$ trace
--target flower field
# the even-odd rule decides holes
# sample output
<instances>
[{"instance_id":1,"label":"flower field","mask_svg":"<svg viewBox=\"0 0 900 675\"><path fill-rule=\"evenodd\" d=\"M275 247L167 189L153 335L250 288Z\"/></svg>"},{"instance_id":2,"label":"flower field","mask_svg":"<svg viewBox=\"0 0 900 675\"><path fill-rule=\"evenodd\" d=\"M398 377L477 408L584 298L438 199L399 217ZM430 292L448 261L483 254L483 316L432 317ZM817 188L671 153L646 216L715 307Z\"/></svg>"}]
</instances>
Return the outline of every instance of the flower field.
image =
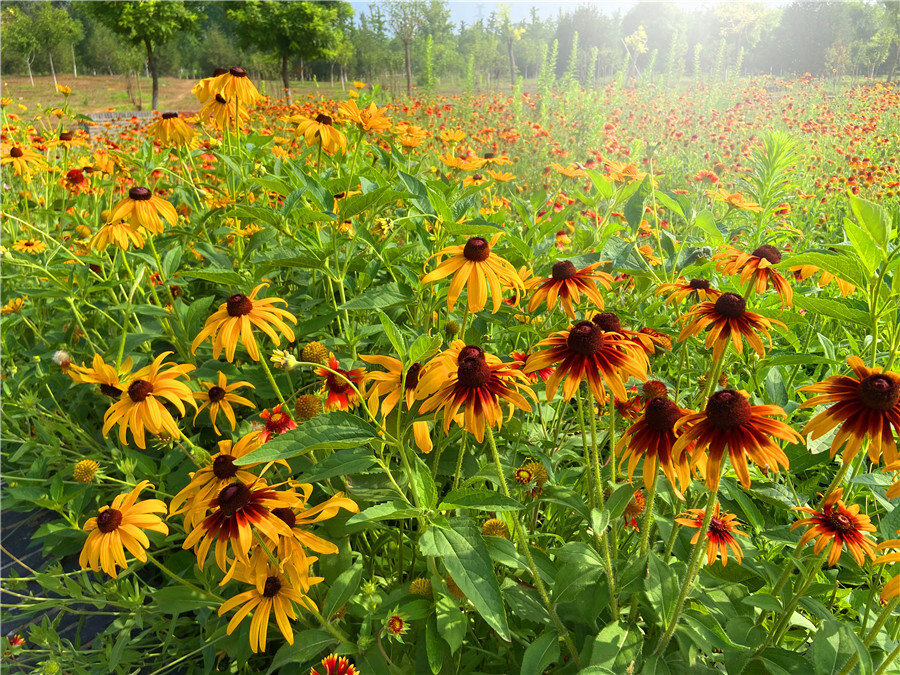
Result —
<instances>
[{"instance_id":1,"label":"flower field","mask_svg":"<svg viewBox=\"0 0 900 675\"><path fill-rule=\"evenodd\" d=\"M3 608L2 672L421 674L900 674L900 245L900 91L872 81L840 92L823 80L766 78L676 90L652 86L387 100L378 88L357 82L345 99L263 97L240 67L197 82L195 109L103 126L69 112L68 86L47 110L22 110L2 99L2 515L44 514L37 531L21 533L42 551L39 567L21 562L4 535Z\"/></svg>"}]
</instances>

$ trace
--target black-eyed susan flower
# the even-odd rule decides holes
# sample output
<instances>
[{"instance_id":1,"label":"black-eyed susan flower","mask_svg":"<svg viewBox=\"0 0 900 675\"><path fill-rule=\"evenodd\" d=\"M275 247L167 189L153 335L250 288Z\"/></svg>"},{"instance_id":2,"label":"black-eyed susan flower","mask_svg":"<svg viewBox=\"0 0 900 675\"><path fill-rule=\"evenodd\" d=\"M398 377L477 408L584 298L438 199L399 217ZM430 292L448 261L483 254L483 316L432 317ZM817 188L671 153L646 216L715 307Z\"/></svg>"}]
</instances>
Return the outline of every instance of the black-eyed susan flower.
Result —
<instances>
[{"instance_id":1,"label":"black-eyed susan flower","mask_svg":"<svg viewBox=\"0 0 900 675\"><path fill-rule=\"evenodd\" d=\"M127 387L127 383L130 379L130 374L133 362L129 356L117 367L113 364L107 364L100 355L94 355L91 367L71 365L68 371L69 376L77 383L87 383L99 385L100 391L104 394L113 398L119 398Z\"/></svg>"},{"instance_id":2,"label":"black-eyed susan flower","mask_svg":"<svg viewBox=\"0 0 900 675\"><path fill-rule=\"evenodd\" d=\"M420 405L420 412L425 413L442 409L444 433L449 434L450 424L463 407L463 422L456 421L467 431L473 434L479 442L483 441L485 423L499 429L502 424L503 416L501 402L508 403L511 416L513 407L529 412L533 409L523 395L525 393L535 398L522 372L487 356L482 350L480 355L467 345L460 350L456 368L440 371L446 373L446 378L442 385Z\"/></svg>"},{"instance_id":3,"label":"black-eyed susan flower","mask_svg":"<svg viewBox=\"0 0 900 675\"><path fill-rule=\"evenodd\" d=\"M717 557L721 557L723 567L727 564L729 548L740 565L742 559L742 550L734 535L749 536L736 528L740 525L735 515L725 512L720 512L720 506L717 501L706 533L707 543L707 564L712 565ZM692 528L701 529L706 513L705 509L690 509L675 521L680 524ZM697 531L691 540L692 545L696 544L701 533Z\"/></svg>"},{"instance_id":4,"label":"black-eyed susan flower","mask_svg":"<svg viewBox=\"0 0 900 675\"><path fill-rule=\"evenodd\" d=\"M13 245L13 250L24 253L27 253L32 255L36 255L47 249L46 244L40 240L32 238L27 238L29 239L15 241Z\"/></svg>"},{"instance_id":5,"label":"black-eyed susan flower","mask_svg":"<svg viewBox=\"0 0 900 675\"><path fill-rule=\"evenodd\" d=\"M832 491L825 499L821 511L806 507L793 507L792 510L804 512L813 516L797 521L791 525L791 530L801 527L807 527L798 544L802 546L815 538L814 552L818 554L830 543L827 561L828 566L836 564L845 545L858 564L863 566L865 554L874 561L874 543L865 533L877 531L867 515L859 513L860 505L854 504L848 507L841 498L844 489L839 488Z\"/></svg>"},{"instance_id":6,"label":"black-eyed susan flower","mask_svg":"<svg viewBox=\"0 0 900 675\"><path fill-rule=\"evenodd\" d=\"M346 370L342 368L334 355L330 352L328 358L324 365L329 369L321 368L316 369L315 373L324 379L322 393L327 394L325 405L325 411L340 410L349 410L359 404L359 396L350 383L358 390L362 385L365 375L365 370L361 368Z\"/></svg>"},{"instance_id":7,"label":"black-eyed susan flower","mask_svg":"<svg viewBox=\"0 0 900 675\"><path fill-rule=\"evenodd\" d=\"M630 481L638 462L643 458L643 473L644 485L649 488L654 485L660 467L678 496L683 499L682 492L690 481L689 454L693 448L691 444L676 455L673 450L678 434L675 430L675 422L692 411L682 409L674 402L664 396L648 400L642 418L627 429L617 445L617 453L623 450L620 465L628 460L628 476ZM684 433L683 426L678 432Z\"/></svg>"},{"instance_id":8,"label":"black-eyed susan flower","mask_svg":"<svg viewBox=\"0 0 900 675\"><path fill-rule=\"evenodd\" d=\"M291 430L296 429L296 424L289 414L283 411L281 403L273 408L271 412L268 410L263 410L260 414L261 418L266 421L261 433L261 442L266 442L273 437L284 433Z\"/></svg>"},{"instance_id":9,"label":"black-eyed susan flower","mask_svg":"<svg viewBox=\"0 0 900 675\"><path fill-rule=\"evenodd\" d=\"M216 93L206 101L198 114L198 119L210 125L219 130L231 129L236 125L240 126L249 119L249 114L245 106L238 101L228 99L220 93Z\"/></svg>"},{"instance_id":10,"label":"black-eyed susan flower","mask_svg":"<svg viewBox=\"0 0 900 675\"><path fill-rule=\"evenodd\" d=\"M315 603L307 596L292 586L289 579L267 560L263 560L264 570L263 574L258 574L256 565L241 566L235 571L234 578L253 585L252 589L239 594L224 602L218 611L219 617L240 606L240 608L229 621L226 631L229 636L249 614L253 612L250 630L250 645L253 653L265 652L269 620L273 612L280 631L289 645L294 643L294 635L289 621L297 619L294 603L312 611L318 611Z\"/></svg>"},{"instance_id":11,"label":"black-eyed susan flower","mask_svg":"<svg viewBox=\"0 0 900 675\"><path fill-rule=\"evenodd\" d=\"M648 354L655 353L656 345L664 342L664 341L647 332L637 331L623 328L619 316L614 312L602 312L592 315L591 320L595 325L599 326L604 333L616 333L626 337L639 346Z\"/></svg>"},{"instance_id":12,"label":"black-eyed susan flower","mask_svg":"<svg viewBox=\"0 0 900 675\"><path fill-rule=\"evenodd\" d=\"M740 392L725 389L717 392L709 397L706 407L702 412L687 415L679 418L678 427L683 428L671 451L677 456L686 451L691 443L696 443L696 448L692 454L691 465L696 466L708 451L706 471L706 483L709 490L714 491L718 489L722 460L727 447L732 466L742 485L749 488L751 483L748 466L748 459L765 470L778 472L781 466L788 468L789 460L777 443L773 442L772 437L795 443L801 443L803 438L785 423L764 417L774 415L785 417L782 407L774 405L752 406Z\"/></svg>"},{"instance_id":13,"label":"black-eyed susan flower","mask_svg":"<svg viewBox=\"0 0 900 675\"><path fill-rule=\"evenodd\" d=\"M333 653L323 658L321 662L322 672L320 673L314 666L311 670L310 675L360 675L360 671L345 657L339 657Z\"/></svg>"},{"instance_id":14,"label":"black-eyed susan flower","mask_svg":"<svg viewBox=\"0 0 900 675\"><path fill-rule=\"evenodd\" d=\"M713 200L727 204L729 212L735 209L761 213L762 209L760 205L747 198L742 193L731 193L722 187L714 190L707 190L705 194Z\"/></svg>"},{"instance_id":15,"label":"black-eyed susan flower","mask_svg":"<svg viewBox=\"0 0 900 675\"><path fill-rule=\"evenodd\" d=\"M173 146L187 146L193 141L195 134L191 126L180 116L178 112L166 112L157 120L148 126L147 133L163 145L168 147Z\"/></svg>"},{"instance_id":16,"label":"black-eyed susan flower","mask_svg":"<svg viewBox=\"0 0 900 675\"><path fill-rule=\"evenodd\" d=\"M453 274L447 296L448 309L452 312L456 302L464 287L467 291L468 309L472 312L480 311L486 304L489 291L493 301L492 313L499 311L503 298L503 286L514 288L523 295L525 290L524 285L516 270L509 262L492 252L502 233L497 233L489 242L483 237L471 237L464 245L448 246L434 255L439 261L446 256L450 256L439 264L437 268L422 278L422 283L431 283Z\"/></svg>"},{"instance_id":17,"label":"black-eyed susan flower","mask_svg":"<svg viewBox=\"0 0 900 675\"><path fill-rule=\"evenodd\" d=\"M178 215L173 205L166 200L154 195L151 190L145 187L137 186L129 189L128 195L117 203L111 211L107 223L115 223L125 220L134 230L142 226L152 233L161 234L164 228L162 219L166 220L171 226L177 223Z\"/></svg>"},{"instance_id":18,"label":"black-eyed susan flower","mask_svg":"<svg viewBox=\"0 0 900 675\"><path fill-rule=\"evenodd\" d=\"M411 409L416 399L415 393L418 385L422 365L418 363L410 364L404 375L403 363L391 357L375 355L360 355L360 359L366 362L384 367L387 372L369 371L365 377L365 383L371 383L368 392L368 406L371 412L377 410L380 402L381 417L387 417L400 401L401 397L405 401L407 410ZM417 420L413 425L414 439L419 449L429 454L433 448L427 422Z\"/></svg>"},{"instance_id":19,"label":"black-eyed susan flower","mask_svg":"<svg viewBox=\"0 0 900 675\"><path fill-rule=\"evenodd\" d=\"M217 496L209 502L208 507L212 512L188 532L182 547L187 550L195 547L198 565L202 571L210 547L215 541L215 560L221 570L229 573L229 578L235 570L234 564L230 564L227 556L229 544L237 562L250 566L248 555L254 543L253 528L273 542L283 534L290 534L289 529L283 520L273 515L271 509L292 506L296 500L295 494L287 492L279 492L273 489L262 478L255 478L251 483L235 480L219 491Z\"/></svg>"},{"instance_id":20,"label":"black-eyed susan flower","mask_svg":"<svg viewBox=\"0 0 900 675\"><path fill-rule=\"evenodd\" d=\"M39 170L46 168L47 164L43 156L26 147L18 146L8 146L0 149L0 166L11 165L15 174L25 177L30 177L32 171Z\"/></svg>"},{"instance_id":21,"label":"black-eyed susan flower","mask_svg":"<svg viewBox=\"0 0 900 675\"><path fill-rule=\"evenodd\" d=\"M105 413L102 431L105 438L112 426L119 425L118 437L121 443L127 445L126 433L130 428L137 446L145 450L145 430L155 435L165 432L172 438L180 438L180 431L172 415L162 403L166 401L174 405L182 417L186 414L184 403L196 407L192 393L187 384L178 380L195 368L189 364L169 364L163 369L163 361L171 352L163 352L149 365L132 374L127 382L127 387L120 397Z\"/></svg>"},{"instance_id":22,"label":"black-eyed susan flower","mask_svg":"<svg viewBox=\"0 0 900 675\"><path fill-rule=\"evenodd\" d=\"M347 143L346 136L339 130L333 126L334 120L330 114L318 113L314 119L299 114L288 117L287 122L297 125L294 132L295 136L304 138L308 146L320 145L322 149L330 153L335 153L339 150L346 151Z\"/></svg>"},{"instance_id":23,"label":"black-eyed susan flower","mask_svg":"<svg viewBox=\"0 0 900 675\"><path fill-rule=\"evenodd\" d=\"M374 102L370 103L367 107L360 109L354 100L339 103L338 107L341 114L348 119L357 125L360 130L365 132L374 131L385 131L391 128L391 119L386 116L386 108L378 109Z\"/></svg>"},{"instance_id":24,"label":"black-eyed susan flower","mask_svg":"<svg viewBox=\"0 0 900 675\"><path fill-rule=\"evenodd\" d=\"M210 501L219 494L221 490L235 481L239 481L246 484L252 483L257 477L248 471L254 464L238 466L235 461L262 445L261 431L252 431L239 439L236 443L231 440L218 441L218 452L210 458L209 462L191 474L189 484L172 498L169 507L169 517L184 514L186 529L193 529L207 516ZM287 465L282 459L280 463Z\"/></svg>"},{"instance_id":25,"label":"black-eyed susan flower","mask_svg":"<svg viewBox=\"0 0 900 675\"><path fill-rule=\"evenodd\" d=\"M686 322L679 335L678 340L683 341L688 337L696 335L708 327L709 331L704 343L707 348L712 348L714 360L718 360L730 341L739 355L743 352L742 336L761 358L765 356L765 349L762 341L757 333L765 335L771 347L771 338L768 332L774 323L786 328L783 323L746 310L746 302L744 298L734 293L724 293L714 302L703 302L696 305L680 319Z\"/></svg>"},{"instance_id":26,"label":"black-eyed susan flower","mask_svg":"<svg viewBox=\"0 0 900 675\"><path fill-rule=\"evenodd\" d=\"M236 348L239 341L243 344L251 358L257 362L261 359L253 329L256 326L272 339L276 345L280 345L280 338L275 329L279 331L291 342L295 340L293 331L284 321L297 322L296 317L286 310L273 306L277 304L288 304L282 298L267 298L257 299L257 294L269 284L263 283L255 287L249 296L241 294L234 294L221 304L216 312L207 319L203 328L192 343L191 349L193 354L200 344L212 335L213 358L218 359L223 349L229 362L233 361Z\"/></svg>"},{"instance_id":27,"label":"black-eyed susan flower","mask_svg":"<svg viewBox=\"0 0 900 675\"><path fill-rule=\"evenodd\" d=\"M682 301L686 299L696 300L699 302L715 302L723 293L713 288L708 280L699 278L695 278L688 281L682 278L673 283L665 283L660 285L656 291L656 295L667 295L666 304Z\"/></svg>"},{"instance_id":28,"label":"black-eyed susan flower","mask_svg":"<svg viewBox=\"0 0 900 675\"><path fill-rule=\"evenodd\" d=\"M893 577L886 583L881 592L880 599L882 603L886 603L890 600L900 595L900 574ZM873 560L877 564L887 564L900 562L900 552L894 552L891 553L879 555ZM891 539L883 542L877 545L876 550L882 550L892 548L896 549L900 548L900 539Z\"/></svg>"},{"instance_id":29,"label":"black-eyed susan flower","mask_svg":"<svg viewBox=\"0 0 900 675\"><path fill-rule=\"evenodd\" d=\"M575 312L573 304L581 303L581 293L599 309L604 309L604 302L597 285L598 283L609 291L613 278L608 274L595 269L606 262L597 262L579 270L568 259L554 264L549 278L534 278L528 282L527 288L533 292L526 309L532 313L546 300L548 311L552 310L558 298L567 316L574 320Z\"/></svg>"},{"instance_id":30,"label":"black-eyed susan flower","mask_svg":"<svg viewBox=\"0 0 900 675\"><path fill-rule=\"evenodd\" d=\"M776 247L767 244L759 247L749 254L730 247L714 255L717 271L728 276L739 274L741 282L746 285L752 281L756 294L762 294L769 285L773 286L781 298L783 306L792 306L792 288L785 278L772 267L781 262L781 253Z\"/></svg>"},{"instance_id":31,"label":"black-eyed susan flower","mask_svg":"<svg viewBox=\"0 0 900 675\"><path fill-rule=\"evenodd\" d=\"M229 71L222 67L214 69L213 74L209 77L202 79L192 87L191 94L195 95L201 105L205 103L218 92L215 90L214 83L217 77Z\"/></svg>"},{"instance_id":32,"label":"black-eyed susan flower","mask_svg":"<svg viewBox=\"0 0 900 675\"><path fill-rule=\"evenodd\" d=\"M242 104L248 106L253 105L263 98L258 90L249 78L247 73L242 67L231 67L226 71L216 76L209 85L210 90L223 95L229 101L237 99Z\"/></svg>"},{"instance_id":33,"label":"black-eyed susan flower","mask_svg":"<svg viewBox=\"0 0 900 675\"><path fill-rule=\"evenodd\" d=\"M145 562L147 558L145 550L151 545L143 530L155 531L164 535L168 534L168 527L156 513L166 513L166 505L159 499L150 499L137 502L138 495L145 487L154 487L145 479L128 493L115 497L111 505L101 507L97 516L89 519L82 528L89 533L79 558L79 566L96 571L101 570L117 579L117 566L126 569L128 565L125 556L125 549L140 561Z\"/></svg>"},{"instance_id":34,"label":"black-eyed susan flower","mask_svg":"<svg viewBox=\"0 0 900 675\"><path fill-rule=\"evenodd\" d=\"M552 400L560 383L563 382L563 398L570 399L575 395L582 380L586 379L592 393L599 403L605 403L604 383L614 395L621 399L628 398L623 383L632 376L645 381L648 361L644 350L632 341L616 333L606 333L592 321L580 321L569 330L556 332L550 337L538 343L537 347L546 347L530 356L525 372L534 372L556 363L556 369L546 382L547 398Z\"/></svg>"},{"instance_id":35,"label":"black-eyed susan flower","mask_svg":"<svg viewBox=\"0 0 900 675\"><path fill-rule=\"evenodd\" d=\"M508 364L512 368L525 370L530 354L526 352L514 351L509 356L514 360ZM554 367L547 367L539 370L527 373L528 380L532 385L539 380L545 382L554 371Z\"/></svg>"},{"instance_id":36,"label":"black-eyed susan flower","mask_svg":"<svg viewBox=\"0 0 900 675\"><path fill-rule=\"evenodd\" d=\"M886 464L891 464L899 460L894 433L900 433L900 375L893 372L882 372L881 367L867 368L858 356L846 359L856 376L832 375L822 382L800 388L800 391L809 391L819 394L801 404L800 408L832 403L829 408L812 418L802 430L816 440L841 424L831 444L832 457L844 446L842 460L845 465L856 456L865 440L869 438L868 455L870 460L876 464L884 453Z\"/></svg>"},{"instance_id":37,"label":"black-eyed susan flower","mask_svg":"<svg viewBox=\"0 0 900 675\"><path fill-rule=\"evenodd\" d=\"M92 250L102 251L112 244L124 251L133 246L138 249L142 248L145 242L141 227L132 227L127 220L118 220L120 221L109 222L100 228L90 241L89 246Z\"/></svg>"},{"instance_id":38,"label":"black-eyed susan flower","mask_svg":"<svg viewBox=\"0 0 900 675\"><path fill-rule=\"evenodd\" d=\"M254 388L252 384L246 381L240 381L228 384L226 375L220 371L216 383L210 382L199 382L206 391L194 392L193 396L201 403L197 410L193 422L196 423L197 418L202 411L208 407L210 420L217 435L221 435L216 425L217 416L220 411L224 414L233 432L237 423L232 404L241 405L256 408L252 402L234 392L243 387Z\"/></svg>"}]
</instances>

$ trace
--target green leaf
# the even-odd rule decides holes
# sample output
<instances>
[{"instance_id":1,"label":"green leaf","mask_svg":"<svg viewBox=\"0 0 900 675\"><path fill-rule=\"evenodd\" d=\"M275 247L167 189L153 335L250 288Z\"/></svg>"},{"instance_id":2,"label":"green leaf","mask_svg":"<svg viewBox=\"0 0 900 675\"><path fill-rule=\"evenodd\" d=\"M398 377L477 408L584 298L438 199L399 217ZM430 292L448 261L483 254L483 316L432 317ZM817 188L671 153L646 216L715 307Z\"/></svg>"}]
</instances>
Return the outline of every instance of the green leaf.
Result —
<instances>
[{"instance_id":1,"label":"green leaf","mask_svg":"<svg viewBox=\"0 0 900 675\"><path fill-rule=\"evenodd\" d=\"M341 220L347 220L367 210L377 210L406 196L407 192L396 191L387 187L383 187L370 192L358 195L354 195L338 201L338 214Z\"/></svg>"},{"instance_id":2,"label":"green leaf","mask_svg":"<svg viewBox=\"0 0 900 675\"><path fill-rule=\"evenodd\" d=\"M850 242L869 274L872 275L877 268L882 255L878 245L869 233L861 227L857 225L845 217L844 222L844 227L845 233Z\"/></svg>"},{"instance_id":3,"label":"green leaf","mask_svg":"<svg viewBox=\"0 0 900 675\"><path fill-rule=\"evenodd\" d=\"M577 675L617 675L613 671L603 666L591 665L586 668L579 670Z\"/></svg>"},{"instance_id":4,"label":"green leaf","mask_svg":"<svg viewBox=\"0 0 900 675\"><path fill-rule=\"evenodd\" d=\"M746 596L741 600L742 604L760 608L766 611L777 612L781 612L783 608L781 602L776 598L769 594L757 592L751 595Z\"/></svg>"},{"instance_id":5,"label":"green leaf","mask_svg":"<svg viewBox=\"0 0 900 675\"><path fill-rule=\"evenodd\" d=\"M479 236L490 237L503 230L502 226L496 223L493 223L482 218L476 218L460 223L444 223L445 228L449 234L459 236Z\"/></svg>"},{"instance_id":6,"label":"green leaf","mask_svg":"<svg viewBox=\"0 0 900 675\"><path fill-rule=\"evenodd\" d=\"M851 306L849 302L845 300L841 301L824 298L815 298L794 294L794 306L822 316L853 322L866 328L871 328L871 318L869 314L861 309L857 309Z\"/></svg>"},{"instance_id":7,"label":"green leaf","mask_svg":"<svg viewBox=\"0 0 900 675\"><path fill-rule=\"evenodd\" d=\"M420 505L425 509L433 509L437 502L438 491L432 475L431 471L418 454L411 450L405 447L401 449L401 452L411 452L413 458L412 465L412 472L411 481L419 500Z\"/></svg>"},{"instance_id":8,"label":"green leaf","mask_svg":"<svg viewBox=\"0 0 900 675\"><path fill-rule=\"evenodd\" d=\"M733 500L737 502L748 521L758 533L763 530L765 523L763 515L758 508L737 483L733 479L725 477L721 481L722 487L727 491L727 495Z\"/></svg>"},{"instance_id":9,"label":"green leaf","mask_svg":"<svg viewBox=\"0 0 900 675\"><path fill-rule=\"evenodd\" d=\"M880 250L883 258L887 257L888 249L891 233L891 219L886 210L879 205L851 194L848 197L851 209L857 221L869 234L874 242Z\"/></svg>"},{"instance_id":10,"label":"green leaf","mask_svg":"<svg viewBox=\"0 0 900 675\"><path fill-rule=\"evenodd\" d=\"M290 663L297 664L303 664L313 659L338 641L325 630L312 629L302 631L294 635L294 645L285 644L275 653L266 675L269 675L283 666Z\"/></svg>"},{"instance_id":11,"label":"green leaf","mask_svg":"<svg viewBox=\"0 0 900 675\"><path fill-rule=\"evenodd\" d=\"M347 521L347 525L352 525L366 522L388 520L396 520L413 518L422 515L422 511L402 501L394 501L374 505L366 509L361 512L350 517Z\"/></svg>"},{"instance_id":12,"label":"green leaf","mask_svg":"<svg viewBox=\"0 0 900 675\"><path fill-rule=\"evenodd\" d=\"M671 566L664 563L656 554L651 552L648 558L648 577L645 582L647 596L653 606L663 617L668 618L673 607L678 594L679 584L675 573Z\"/></svg>"},{"instance_id":13,"label":"green leaf","mask_svg":"<svg viewBox=\"0 0 900 675\"><path fill-rule=\"evenodd\" d=\"M605 503L605 510L609 512L611 521L619 518L624 512L629 502L634 498L635 490L633 485L625 484L617 488Z\"/></svg>"},{"instance_id":14,"label":"green leaf","mask_svg":"<svg viewBox=\"0 0 900 675\"><path fill-rule=\"evenodd\" d=\"M436 622L439 636L450 646L451 653L455 653L463 643L467 628L467 620L465 615L451 598L447 596L441 596L436 603Z\"/></svg>"},{"instance_id":15,"label":"green leaf","mask_svg":"<svg viewBox=\"0 0 900 675\"><path fill-rule=\"evenodd\" d=\"M399 329L394 323L388 315L383 312L379 311L378 316L388 338L394 348L396 353L403 358L407 353L405 341Z\"/></svg>"},{"instance_id":16,"label":"green leaf","mask_svg":"<svg viewBox=\"0 0 900 675\"><path fill-rule=\"evenodd\" d=\"M427 616L426 625L426 633L425 637L426 645L426 650L430 669L433 675L437 675L441 670L443 664L444 644L438 631L437 620L435 615Z\"/></svg>"},{"instance_id":17,"label":"green leaf","mask_svg":"<svg viewBox=\"0 0 900 675\"><path fill-rule=\"evenodd\" d=\"M299 475L296 480L307 483L316 483L337 476L347 476L363 472L373 465L375 461L371 450L364 447L353 447L338 450Z\"/></svg>"},{"instance_id":18,"label":"green leaf","mask_svg":"<svg viewBox=\"0 0 900 675\"><path fill-rule=\"evenodd\" d=\"M471 519L455 518L450 521L449 529L433 525L423 533L419 541L419 546L423 555L441 557L452 578L488 624L505 640L510 641L510 633L497 579L493 570L493 565L478 528Z\"/></svg>"},{"instance_id":19,"label":"green leaf","mask_svg":"<svg viewBox=\"0 0 900 675\"><path fill-rule=\"evenodd\" d=\"M515 511L525 507L517 501L491 490L476 488L464 488L453 490L444 497L439 505L437 510L447 510L461 508L465 508L489 511Z\"/></svg>"},{"instance_id":20,"label":"green leaf","mask_svg":"<svg viewBox=\"0 0 900 675\"><path fill-rule=\"evenodd\" d=\"M328 591L323 607L322 613L327 618L332 616L339 609L349 601L351 597L355 594L360 585L362 574L362 564L359 563L343 571L334 581Z\"/></svg>"},{"instance_id":21,"label":"green leaf","mask_svg":"<svg viewBox=\"0 0 900 675\"><path fill-rule=\"evenodd\" d=\"M414 298L414 293L408 285L389 282L372 288L342 304L338 309L345 310L364 310L381 309L407 303Z\"/></svg>"},{"instance_id":22,"label":"green leaf","mask_svg":"<svg viewBox=\"0 0 900 675\"><path fill-rule=\"evenodd\" d=\"M180 584L173 586L168 586L155 591L150 594L154 601L156 607L166 615L176 615L186 612L215 607L219 604L207 596L187 588Z\"/></svg>"},{"instance_id":23,"label":"green leaf","mask_svg":"<svg viewBox=\"0 0 900 675\"><path fill-rule=\"evenodd\" d=\"M199 270L186 270L181 274L186 278L193 278L211 282L227 288L232 291L244 289L247 283L241 275L234 271L210 268Z\"/></svg>"},{"instance_id":24,"label":"green leaf","mask_svg":"<svg viewBox=\"0 0 900 675\"><path fill-rule=\"evenodd\" d=\"M560 661L559 637L556 631L548 629L526 649L523 657L520 675L541 675L551 664Z\"/></svg>"},{"instance_id":25,"label":"green leaf","mask_svg":"<svg viewBox=\"0 0 900 675\"><path fill-rule=\"evenodd\" d=\"M835 621L824 621L817 631L813 640L810 651L816 675L833 675L840 672L850 657L855 654L859 654L861 673L870 673L872 669L872 663L868 650L849 624Z\"/></svg>"},{"instance_id":26,"label":"green leaf","mask_svg":"<svg viewBox=\"0 0 900 675\"><path fill-rule=\"evenodd\" d=\"M614 672L622 672L638 657L644 637L638 630L628 628L624 622L617 622L606 625L595 638L591 655L591 665L611 665Z\"/></svg>"},{"instance_id":27,"label":"green leaf","mask_svg":"<svg viewBox=\"0 0 900 675\"><path fill-rule=\"evenodd\" d=\"M427 360L439 350L443 340L438 336L420 335L413 343L410 347L408 358L409 363L420 363Z\"/></svg>"},{"instance_id":28,"label":"green leaf","mask_svg":"<svg viewBox=\"0 0 900 675\"><path fill-rule=\"evenodd\" d=\"M849 254L814 252L805 252L782 261L775 269L783 270L802 265L812 265L832 274L841 279L861 287L865 285L867 276L862 264L858 258Z\"/></svg>"},{"instance_id":29,"label":"green leaf","mask_svg":"<svg viewBox=\"0 0 900 675\"><path fill-rule=\"evenodd\" d=\"M171 279L177 270L182 260L182 248L179 244L175 244L172 248L167 251L163 259L163 275L166 280Z\"/></svg>"},{"instance_id":30,"label":"green leaf","mask_svg":"<svg viewBox=\"0 0 900 675\"><path fill-rule=\"evenodd\" d=\"M711 211L704 209L698 213L693 223L711 237L710 243L717 244L724 242L724 237L722 233L716 225L714 216Z\"/></svg>"},{"instance_id":31,"label":"green leaf","mask_svg":"<svg viewBox=\"0 0 900 675\"><path fill-rule=\"evenodd\" d=\"M280 435L269 441L256 450L236 460L235 464L242 465L291 458L321 448L338 449L354 447L365 444L378 437L373 427L358 417L343 411L334 411L316 417L304 423L297 428Z\"/></svg>"},{"instance_id":32,"label":"green leaf","mask_svg":"<svg viewBox=\"0 0 900 675\"><path fill-rule=\"evenodd\" d=\"M595 169L585 169L585 170L594 186L601 197L605 199L611 199L614 193L614 187L610 181L599 171Z\"/></svg>"}]
</instances>

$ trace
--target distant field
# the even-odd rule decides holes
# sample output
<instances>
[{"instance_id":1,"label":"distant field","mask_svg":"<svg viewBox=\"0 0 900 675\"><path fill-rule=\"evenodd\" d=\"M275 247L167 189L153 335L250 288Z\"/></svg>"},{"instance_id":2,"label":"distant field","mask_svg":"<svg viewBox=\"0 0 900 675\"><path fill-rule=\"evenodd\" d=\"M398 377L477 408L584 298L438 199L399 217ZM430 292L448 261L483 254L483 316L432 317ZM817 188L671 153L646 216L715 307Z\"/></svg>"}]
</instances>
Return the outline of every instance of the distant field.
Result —
<instances>
[{"instance_id":1,"label":"distant field","mask_svg":"<svg viewBox=\"0 0 900 675\"><path fill-rule=\"evenodd\" d=\"M131 79L131 93L128 79L124 76L81 76L76 79L70 75L59 75L58 82L72 88L70 103L73 112L87 114L108 110L127 111L137 110L140 103L142 109L150 109L152 88L150 78ZM15 104L25 105L31 113L37 109L61 104L62 96L57 93L51 76L35 77L33 87L28 77L2 77L2 95L11 97ZM160 78L159 110L189 110L196 108L196 101L189 91L196 81L169 77ZM294 82L295 93L305 95L310 92L316 92L329 97L341 98L341 87L318 83ZM271 95L280 91L280 83L272 81L255 83Z\"/></svg>"}]
</instances>

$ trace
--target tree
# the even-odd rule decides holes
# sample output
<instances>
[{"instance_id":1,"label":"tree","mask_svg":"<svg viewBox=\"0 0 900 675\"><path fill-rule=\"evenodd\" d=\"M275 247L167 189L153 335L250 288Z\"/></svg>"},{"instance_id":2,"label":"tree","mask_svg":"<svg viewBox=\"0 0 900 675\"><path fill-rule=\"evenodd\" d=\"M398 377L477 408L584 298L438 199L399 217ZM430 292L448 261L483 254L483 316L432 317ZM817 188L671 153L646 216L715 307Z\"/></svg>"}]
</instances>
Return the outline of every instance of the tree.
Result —
<instances>
[{"instance_id":1,"label":"tree","mask_svg":"<svg viewBox=\"0 0 900 675\"><path fill-rule=\"evenodd\" d=\"M407 96L412 94L412 74L410 54L410 45L424 24L427 4L424 0L392 0L389 5L390 24L396 37L403 43L404 47L407 87Z\"/></svg>"},{"instance_id":2,"label":"tree","mask_svg":"<svg viewBox=\"0 0 900 675\"><path fill-rule=\"evenodd\" d=\"M168 42L182 32L194 30L200 16L180 0L140 0L84 2L82 6L100 22L114 32L133 44L145 46L148 67L152 80L152 109L158 108L159 76L155 53L156 48Z\"/></svg>"},{"instance_id":3,"label":"tree","mask_svg":"<svg viewBox=\"0 0 900 675\"><path fill-rule=\"evenodd\" d=\"M29 14L19 7L13 6L6 6L0 12L0 39L4 47L4 60L8 61L10 55L14 55L21 59L26 66L32 86L35 86L31 67L40 45L34 30L34 20Z\"/></svg>"},{"instance_id":4,"label":"tree","mask_svg":"<svg viewBox=\"0 0 900 675\"><path fill-rule=\"evenodd\" d=\"M53 57L54 50L68 54L76 43L82 39L84 34L80 22L72 18L65 9L53 7L50 2L42 3L35 13L33 23L34 35L47 54L51 73L55 84L57 83Z\"/></svg>"},{"instance_id":5,"label":"tree","mask_svg":"<svg viewBox=\"0 0 900 675\"><path fill-rule=\"evenodd\" d=\"M249 2L235 3L235 7L227 10L227 17L239 25L239 41L245 46L255 46L264 51L278 56L281 61L282 84L290 100L289 64L292 57L311 60L328 57L330 51L336 47L340 39L339 21L352 15L352 9L347 2L332 2L324 3L308 1L280 2L273 0L254 0Z\"/></svg>"}]
</instances>

